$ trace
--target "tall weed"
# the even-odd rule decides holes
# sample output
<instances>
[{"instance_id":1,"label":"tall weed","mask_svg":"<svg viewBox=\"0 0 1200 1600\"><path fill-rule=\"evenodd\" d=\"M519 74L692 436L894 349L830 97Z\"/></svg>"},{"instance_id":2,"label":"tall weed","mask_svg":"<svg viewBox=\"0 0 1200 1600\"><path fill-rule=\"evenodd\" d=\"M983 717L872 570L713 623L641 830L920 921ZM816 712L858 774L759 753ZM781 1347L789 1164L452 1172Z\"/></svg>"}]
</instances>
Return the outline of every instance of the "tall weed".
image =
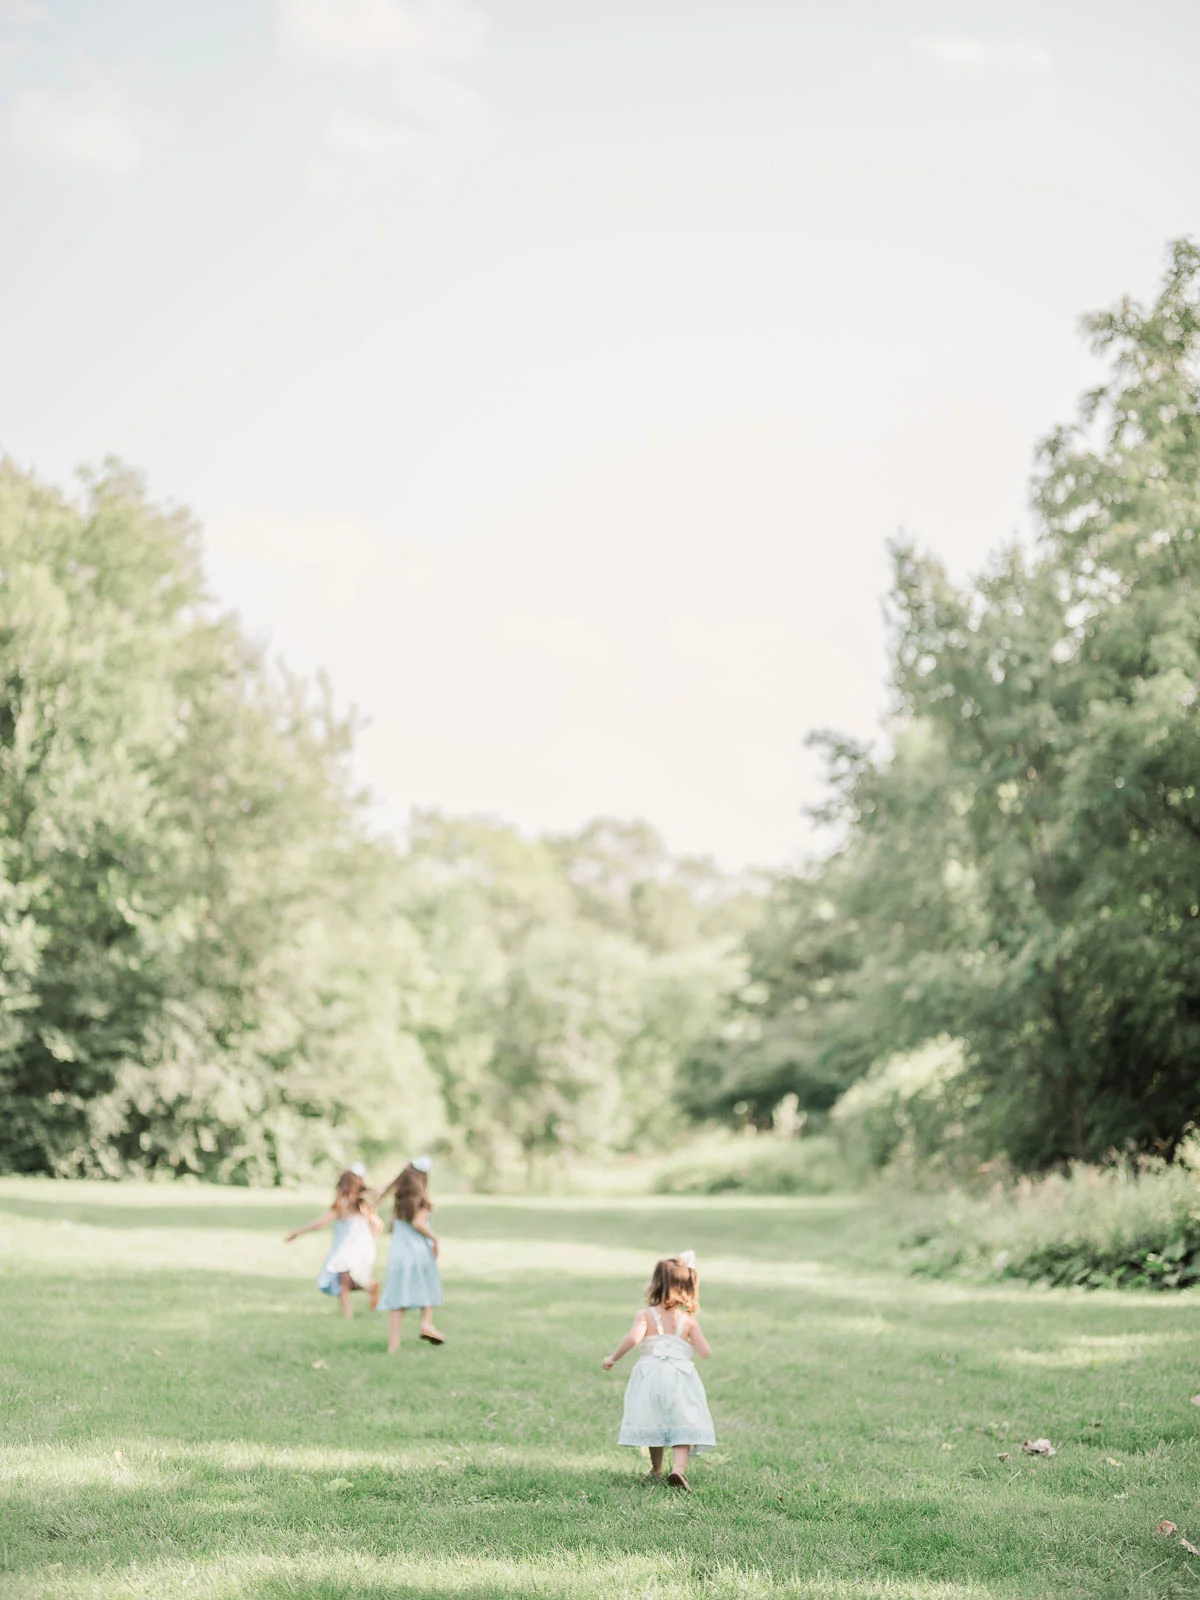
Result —
<instances>
[{"instance_id":1,"label":"tall weed","mask_svg":"<svg viewBox=\"0 0 1200 1600\"><path fill-rule=\"evenodd\" d=\"M1175 1162L1150 1161L1101 1167L1077 1164L1068 1171L996 1189L984 1199L956 1193L944 1203L939 1216L909 1240L909 1265L913 1271L934 1276L987 1276L1083 1287L1179 1289L1200 1281L1200 1143L1192 1142Z\"/></svg>"}]
</instances>

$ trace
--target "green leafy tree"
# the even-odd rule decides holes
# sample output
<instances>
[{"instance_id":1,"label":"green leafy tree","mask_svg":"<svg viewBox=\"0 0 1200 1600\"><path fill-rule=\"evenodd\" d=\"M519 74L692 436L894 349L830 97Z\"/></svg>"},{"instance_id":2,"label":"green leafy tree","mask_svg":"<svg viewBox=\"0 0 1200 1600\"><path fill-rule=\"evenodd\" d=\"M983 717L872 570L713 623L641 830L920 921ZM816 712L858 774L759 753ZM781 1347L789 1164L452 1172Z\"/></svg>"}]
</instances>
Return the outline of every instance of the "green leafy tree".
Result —
<instances>
[{"instance_id":1,"label":"green leafy tree","mask_svg":"<svg viewBox=\"0 0 1200 1600\"><path fill-rule=\"evenodd\" d=\"M196 1171L232 1179L274 1181L360 1141L363 1106L407 1100L427 1116L436 1096L413 1037L399 1026L405 952L392 925L389 852L367 839L345 765L352 731L329 703L267 665L204 595L196 530L186 517L151 507L136 479L114 465L88 481L78 505L7 464L0 466L0 1093L0 1165L12 1170L115 1174L137 1167Z\"/></svg>"},{"instance_id":2,"label":"green leafy tree","mask_svg":"<svg viewBox=\"0 0 1200 1600\"><path fill-rule=\"evenodd\" d=\"M892 754L881 758L832 742L833 799L825 818L840 829L840 845L808 874L780 884L769 916L751 942L750 983L685 1074L682 1091L699 1111L740 1106L759 1117L787 1090L818 1109L880 1059L945 1034L965 1041L964 1069L942 1084L947 1117L969 1120L979 1154L1002 1152L1025 1168L1127 1148L1170 1151L1200 1112L1200 783L1200 313L1200 251L1187 240L1172 246L1162 291L1149 307L1129 301L1086 322L1096 350L1110 358L1111 377L1086 398L1078 425L1058 430L1042 447L1034 496L1043 529L1033 550L1004 549L977 581L955 585L939 562L904 543L896 548L892 605L896 719Z\"/></svg>"},{"instance_id":3,"label":"green leafy tree","mask_svg":"<svg viewBox=\"0 0 1200 1600\"><path fill-rule=\"evenodd\" d=\"M633 1148L672 1127L674 1081L680 1059L712 1019L742 969L737 945L752 890L700 864L674 860L647 826L600 820L575 835L530 841L502 824L423 813L414 819L409 853L403 864L402 907L428 957L433 977L419 1038L440 1080L450 1126L449 1144L461 1167L488 1183L575 1155Z\"/></svg>"},{"instance_id":4,"label":"green leafy tree","mask_svg":"<svg viewBox=\"0 0 1200 1600\"><path fill-rule=\"evenodd\" d=\"M1096 350L1111 357L1112 377L1087 397L1079 424L1056 431L1043 448L1035 498L1045 532L1030 558L1008 551L979 585L958 593L935 567L902 554L898 586L904 622L898 678L910 706L946 731L962 781L987 925L976 1004L969 1016L971 1069L998 1140L1021 1164L1033 1165L1125 1147L1170 1149L1200 1110L1195 1062L1200 1040L1200 924L1196 890L1200 818L1195 782L1200 736L1196 699L1200 644L1200 499L1200 327L1197 317L1200 253L1186 241L1173 246L1162 291L1148 308L1129 301L1087 322Z\"/></svg>"},{"instance_id":5,"label":"green leafy tree","mask_svg":"<svg viewBox=\"0 0 1200 1600\"><path fill-rule=\"evenodd\" d=\"M864 747L829 734L818 736L829 766L830 796L816 818L838 832L839 844L807 873L780 876L769 904L747 937L748 982L733 995L718 1030L702 1040L683 1065L678 1093L693 1115L733 1115L767 1126L784 1095L794 1094L802 1108L819 1119L877 1058L947 1031L971 982L971 963L963 948L977 937L976 881L943 740L927 721L915 720L899 727L890 759L878 764Z\"/></svg>"}]
</instances>

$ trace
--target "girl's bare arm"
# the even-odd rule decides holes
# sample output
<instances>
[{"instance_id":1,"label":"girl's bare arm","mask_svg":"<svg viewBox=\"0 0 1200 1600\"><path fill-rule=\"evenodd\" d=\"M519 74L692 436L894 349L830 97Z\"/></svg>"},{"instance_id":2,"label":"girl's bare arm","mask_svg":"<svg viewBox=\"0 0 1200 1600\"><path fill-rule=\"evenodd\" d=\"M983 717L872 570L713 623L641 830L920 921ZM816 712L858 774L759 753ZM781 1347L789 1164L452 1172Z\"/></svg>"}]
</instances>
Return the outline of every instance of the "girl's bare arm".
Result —
<instances>
[{"instance_id":1,"label":"girl's bare arm","mask_svg":"<svg viewBox=\"0 0 1200 1600\"><path fill-rule=\"evenodd\" d=\"M610 1370L626 1354L640 1343L646 1334L646 1323L644 1314L639 1313L628 1333L614 1352L603 1359L602 1364L605 1370Z\"/></svg>"},{"instance_id":2,"label":"girl's bare arm","mask_svg":"<svg viewBox=\"0 0 1200 1600\"><path fill-rule=\"evenodd\" d=\"M692 1317L689 1321L685 1336L699 1355L703 1358L711 1357L711 1349L697 1321Z\"/></svg>"},{"instance_id":3,"label":"girl's bare arm","mask_svg":"<svg viewBox=\"0 0 1200 1600\"><path fill-rule=\"evenodd\" d=\"M439 1251L439 1241L437 1235L428 1227L429 1210L422 1208L416 1215L412 1224L415 1230L430 1240L433 1247L433 1252L436 1259Z\"/></svg>"},{"instance_id":4,"label":"girl's bare arm","mask_svg":"<svg viewBox=\"0 0 1200 1600\"><path fill-rule=\"evenodd\" d=\"M307 1224L290 1232L284 1236L284 1242L291 1242L302 1235L319 1230L328 1225L335 1215L334 1207L330 1207L322 1216Z\"/></svg>"}]
</instances>

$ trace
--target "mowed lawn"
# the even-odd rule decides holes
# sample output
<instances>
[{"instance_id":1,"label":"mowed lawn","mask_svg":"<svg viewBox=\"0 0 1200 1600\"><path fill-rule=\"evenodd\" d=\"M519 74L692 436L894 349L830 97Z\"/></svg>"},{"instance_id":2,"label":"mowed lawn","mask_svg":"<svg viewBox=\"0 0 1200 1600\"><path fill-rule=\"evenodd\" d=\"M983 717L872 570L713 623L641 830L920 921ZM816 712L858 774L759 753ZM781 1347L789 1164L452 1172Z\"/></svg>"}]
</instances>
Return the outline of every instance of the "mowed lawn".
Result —
<instances>
[{"instance_id":1,"label":"mowed lawn","mask_svg":"<svg viewBox=\"0 0 1200 1600\"><path fill-rule=\"evenodd\" d=\"M870 1200L529 1202L445 1198L435 1212L444 1240L446 1348L418 1345L413 1327L398 1359L385 1356L385 1317L361 1310L348 1325L312 1285L327 1235L284 1246L280 1234L320 1210L326 1195L6 1181L0 1183L0 1587L3 1597L207 1596L211 1600L433 1600L437 1597L867 1597L1198 1596L1200 1561L1154 1528L1165 1517L1200 1545L1199 1298L985 1289L910 1281L893 1264L902 1217ZM625 1331L656 1253L697 1249L713 1360L703 1367L721 1445L693 1468L691 1497L641 1485L642 1458L614 1444L628 1362L608 1376L599 1361ZM1045 1435L1058 1447L1053 1459L1023 1456L1020 1443Z\"/></svg>"}]
</instances>

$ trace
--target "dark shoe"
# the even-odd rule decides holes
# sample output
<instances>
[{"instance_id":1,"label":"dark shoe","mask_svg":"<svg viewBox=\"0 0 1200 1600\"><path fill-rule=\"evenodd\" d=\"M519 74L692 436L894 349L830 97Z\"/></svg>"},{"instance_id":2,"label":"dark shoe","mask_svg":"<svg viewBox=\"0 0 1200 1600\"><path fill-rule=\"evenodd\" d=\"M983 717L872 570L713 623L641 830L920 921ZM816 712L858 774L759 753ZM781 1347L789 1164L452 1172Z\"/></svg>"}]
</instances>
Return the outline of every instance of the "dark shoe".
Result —
<instances>
[{"instance_id":1,"label":"dark shoe","mask_svg":"<svg viewBox=\"0 0 1200 1600\"><path fill-rule=\"evenodd\" d=\"M672 1471L667 1478L667 1484L672 1487L686 1492L690 1492L690 1485L682 1472Z\"/></svg>"}]
</instances>

